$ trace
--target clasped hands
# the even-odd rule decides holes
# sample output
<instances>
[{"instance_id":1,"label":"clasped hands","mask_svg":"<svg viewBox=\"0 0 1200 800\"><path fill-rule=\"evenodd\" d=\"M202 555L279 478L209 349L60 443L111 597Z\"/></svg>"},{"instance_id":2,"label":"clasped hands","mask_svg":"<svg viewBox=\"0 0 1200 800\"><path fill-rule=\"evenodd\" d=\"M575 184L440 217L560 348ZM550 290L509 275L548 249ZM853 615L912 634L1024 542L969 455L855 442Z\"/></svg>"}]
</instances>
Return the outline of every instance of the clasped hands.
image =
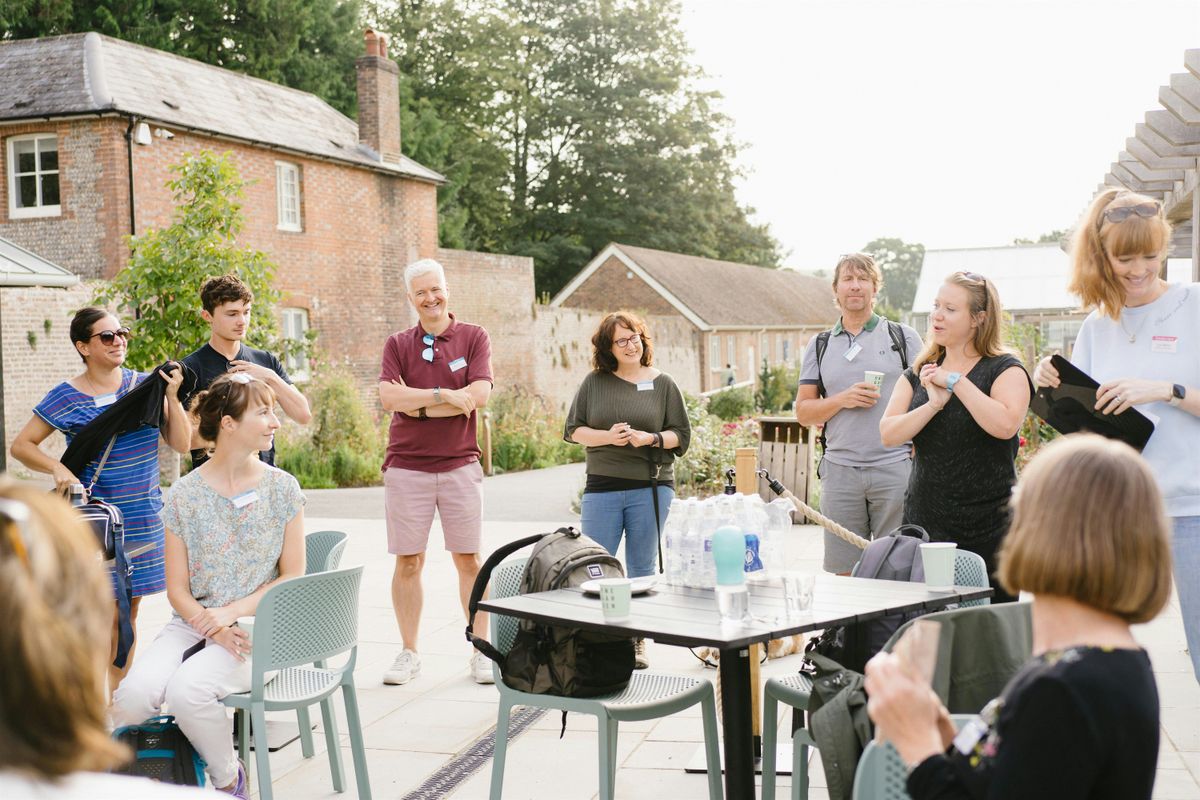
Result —
<instances>
[{"instance_id":1,"label":"clasped hands","mask_svg":"<svg viewBox=\"0 0 1200 800\"><path fill-rule=\"evenodd\" d=\"M939 365L931 363L922 365L919 376L921 385L926 389L929 399L929 404L936 410L941 410L950 399L951 393L946 387L946 381L949 373Z\"/></svg>"},{"instance_id":2,"label":"clasped hands","mask_svg":"<svg viewBox=\"0 0 1200 800\"><path fill-rule=\"evenodd\" d=\"M655 440L654 434L634 429L627 422L617 422L608 431L610 441L608 443L615 446L623 446L630 445L636 448L653 444Z\"/></svg>"},{"instance_id":3,"label":"clasped hands","mask_svg":"<svg viewBox=\"0 0 1200 800\"><path fill-rule=\"evenodd\" d=\"M250 654L250 640L246 631L235 625L239 614L230 606L205 608L186 621L196 632L214 641L223 647L241 662Z\"/></svg>"}]
</instances>

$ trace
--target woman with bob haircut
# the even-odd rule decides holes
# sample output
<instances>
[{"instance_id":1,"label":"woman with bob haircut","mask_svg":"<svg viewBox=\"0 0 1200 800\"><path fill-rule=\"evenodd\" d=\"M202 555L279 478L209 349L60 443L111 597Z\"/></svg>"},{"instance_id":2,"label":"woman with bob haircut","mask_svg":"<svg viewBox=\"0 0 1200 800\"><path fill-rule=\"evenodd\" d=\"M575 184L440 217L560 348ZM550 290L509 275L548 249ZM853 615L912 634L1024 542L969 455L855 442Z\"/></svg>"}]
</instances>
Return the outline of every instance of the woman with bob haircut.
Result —
<instances>
[{"instance_id":1,"label":"woman with bob haircut","mask_svg":"<svg viewBox=\"0 0 1200 800\"><path fill-rule=\"evenodd\" d=\"M1159 699L1149 657L1134 639L1129 625L1151 621L1169 601L1171 566L1168 523L1161 494L1149 467L1129 445L1090 434L1076 434L1052 442L1024 469L1014 500L1014 522L1000 554L1000 578L1010 592L1032 592L1033 656L975 721L956 734L948 715L927 683L914 679L894 654L877 655L866 666L867 709L882 736L891 741L910 770L906 788L914 800L977 798L1150 800L1154 783L1159 739Z\"/></svg>"},{"instance_id":2,"label":"woman with bob haircut","mask_svg":"<svg viewBox=\"0 0 1200 800\"><path fill-rule=\"evenodd\" d=\"M138 777L107 774L109 770L129 760L133 754L110 738L105 722L107 698L105 676L112 600L110 580L98 556L97 539L65 501L39 490L4 481L0 483L0 619L0 732L0 797L57 800L203 798L199 790L165 785Z\"/></svg>"},{"instance_id":3,"label":"woman with bob haircut","mask_svg":"<svg viewBox=\"0 0 1200 800\"><path fill-rule=\"evenodd\" d=\"M1112 189L1099 194L1080 222L1073 237L1071 290L1081 298L1084 307L1093 309L1081 326L1070 361L1100 383L1094 408L1106 414L1120 414L1136 406L1153 418L1156 427L1142 453L1157 477L1173 527L1172 545L1177 589L1195 677L1200 680L1200 534L1200 340L1200 283L1169 284L1162 278L1172 232L1159 201L1133 192ZM1061 380L1048 357L1038 364L1033 377L1038 386L1057 387Z\"/></svg>"},{"instance_id":4,"label":"woman with bob haircut","mask_svg":"<svg viewBox=\"0 0 1200 800\"><path fill-rule=\"evenodd\" d=\"M202 438L215 444L211 458L170 487L163 511L167 542L167 591L174 615L116 691L112 713L116 726L134 724L159 713L165 701L182 731L206 763L215 788L245 799L248 790L245 767L234 754L230 723L220 698L251 688L250 645L246 632L236 625L239 618L254 615L261 598L271 586L304 573L303 497L295 477L259 460L258 452L269 449L280 423L275 414L275 395L268 384L245 373L226 373L197 395L194 408Z\"/></svg>"},{"instance_id":5,"label":"woman with bob haircut","mask_svg":"<svg viewBox=\"0 0 1200 800\"><path fill-rule=\"evenodd\" d=\"M581 505L581 530L615 555L624 535L627 573L629 577L654 575L658 540L673 498L673 460L686 452L692 435L682 394L670 376L653 367L653 346L644 322L630 311L619 311L605 316L592 338L592 372L585 377L572 402L565 425L564 440L586 446L587 479ZM643 639L636 643L636 667L642 670L648 666Z\"/></svg>"},{"instance_id":6,"label":"woman with bob haircut","mask_svg":"<svg viewBox=\"0 0 1200 800\"><path fill-rule=\"evenodd\" d=\"M889 448L912 440L914 453L904 511L904 522L925 528L932 541L949 541L984 558L996 601L1013 601L995 578L996 553L1009 525L1009 501L1016 478L1015 459L1019 445L1019 431L1033 394L1029 378L1019 359L1003 343L1004 317L996 286L978 273L958 271L948 276L933 302L927 346L896 383L880 424L882 444Z\"/></svg>"}]
</instances>

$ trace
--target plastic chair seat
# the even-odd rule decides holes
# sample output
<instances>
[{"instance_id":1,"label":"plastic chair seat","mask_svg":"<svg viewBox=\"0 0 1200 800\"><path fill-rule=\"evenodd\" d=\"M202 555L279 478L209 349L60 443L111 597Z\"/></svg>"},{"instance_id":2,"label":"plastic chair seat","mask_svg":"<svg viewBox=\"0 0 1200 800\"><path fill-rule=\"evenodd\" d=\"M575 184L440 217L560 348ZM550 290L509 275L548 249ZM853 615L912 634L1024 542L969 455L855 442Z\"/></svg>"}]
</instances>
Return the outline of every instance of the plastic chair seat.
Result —
<instances>
[{"instance_id":1,"label":"plastic chair seat","mask_svg":"<svg viewBox=\"0 0 1200 800\"><path fill-rule=\"evenodd\" d=\"M334 692L340 684L340 674L334 671L305 667L296 667L281 670L278 675L264 686L263 698L267 710L274 710L271 704L280 704L292 709L294 703L309 701L314 703ZM251 703L250 693L228 695L223 701L228 705L239 708L249 708Z\"/></svg>"}]
</instances>

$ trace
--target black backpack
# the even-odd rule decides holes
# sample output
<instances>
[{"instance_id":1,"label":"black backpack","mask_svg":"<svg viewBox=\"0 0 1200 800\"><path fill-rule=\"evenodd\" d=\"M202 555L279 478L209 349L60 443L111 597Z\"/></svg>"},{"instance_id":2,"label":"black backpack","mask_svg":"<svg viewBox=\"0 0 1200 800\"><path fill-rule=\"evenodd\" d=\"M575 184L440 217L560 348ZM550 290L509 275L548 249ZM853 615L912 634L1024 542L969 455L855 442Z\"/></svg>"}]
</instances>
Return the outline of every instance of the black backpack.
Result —
<instances>
[{"instance_id":1,"label":"black backpack","mask_svg":"<svg viewBox=\"0 0 1200 800\"><path fill-rule=\"evenodd\" d=\"M132 775L170 784L205 787L205 763L170 715L151 717L140 724L121 727L113 732L114 739L130 748L134 753L133 760L113 770L114 773Z\"/></svg>"},{"instance_id":2,"label":"black backpack","mask_svg":"<svg viewBox=\"0 0 1200 800\"><path fill-rule=\"evenodd\" d=\"M473 634L474 619L493 570L504 558L529 545L535 545L525 566L519 594L577 587L589 580L611 577L625 577L621 563L596 542L570 527L563 527L553 532L524 538L503 546L491 554L480 570L471 593L466 637L475 648L499 665L503 682L512 689L535 694L550 694L568 697L590 697L621 691L628 685L634 668L634 643L632 637L610 635L573 627L546 625L523 619L508 653L503 655L489 642Z\"/></svg>"},{"instance_id":3,"label":"black backpack","mask_svg":"<svg viewBox=\"0 0 1200 800\"><path fill-rule=\"evenodd\" d=\"M920 610L889 615L863 622L831 627L806 645L806 653L815 652L854 672L862 673L868 660L881 650L895 632L907 621L922 615ZM923 563L920 557L919 545L930 540L924 528L914 525L903 525L890 533L871 542L861 557L854 577L917 582L924 582ZM812 664L806 660L804 670L813 673Z\"/></svg>"},{"instance_id":4,"label":"black backpack","mask_svg":"<svg viewBox=\"0 0 1200 800\"><path fill-rule=\"evenodd\" d=\"M93 531L104 554L105 559L113 563L113 581L118 614L118 639L116 657L112 664L119 669L125 666L134 636L131 620L132 586L132 567L125 553L123 514L119 507L99 500L93 500L83 505L74 508Z\"/></svg>"}]
</instances>

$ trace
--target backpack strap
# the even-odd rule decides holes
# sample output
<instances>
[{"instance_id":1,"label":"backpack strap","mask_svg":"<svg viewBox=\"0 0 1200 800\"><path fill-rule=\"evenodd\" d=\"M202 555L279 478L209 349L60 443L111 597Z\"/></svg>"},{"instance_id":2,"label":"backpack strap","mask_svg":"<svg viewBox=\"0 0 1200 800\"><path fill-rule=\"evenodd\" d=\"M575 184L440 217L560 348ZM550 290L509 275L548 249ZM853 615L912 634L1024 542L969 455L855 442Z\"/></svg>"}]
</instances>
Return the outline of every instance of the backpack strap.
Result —
<instances>
[{"instance_id":1,"label":"backpack strap","mask_svg":"<svg viewBox=\"0 0 1200 800\"><path fill-rule=\"evenodd\" d=\"M117 437L114 433L100 459L96 469L93 474L91 482L86 488L85 493L85 497L90 498L100 475L110 455Z\"/></svg>"},{"instance_id":2,"label":"backpack strap","mask_svg":"<svg viewBox=\"0 0 1200 800\"><path fill-rule=\"evenodd\" d=\"M815 356L817 367L817 380L818 396L822 398L826 397L826 391L821 374L821 363L826 352L831 334L828 329L817 334L815 346Z\"/></svg>"},{"instance_id":3,"label":"backpack strap","mask_svg":"<svg viewBox=\"0 0 1200 800\"><path fill-rule=\"evenodd\" d=\"M907 340L901 325L889 319L887 320L889 335L893 342L892 349L899 353L903 370L907 370L909 366L907 347Z\"/></svg>"},{"instance_id":4,"label":"backpack strap","mask_svg":"<svg viewBox=\"0 0 1200 800\"><path fill-rule=\"evenodd\" d=\"M549 534L536 534L503 545L491 554L481 567L473 585L468 604L469 617L465 631L467 641L489 658L497 663L503 662L503 655L487 640L474 634L473 627L479 604L487 587L492 572L499 563L509 556L525 547L535 544ZM577 535L571 527L561 527L553 533L568 532Z\"/></svg>"}]
</instances>

